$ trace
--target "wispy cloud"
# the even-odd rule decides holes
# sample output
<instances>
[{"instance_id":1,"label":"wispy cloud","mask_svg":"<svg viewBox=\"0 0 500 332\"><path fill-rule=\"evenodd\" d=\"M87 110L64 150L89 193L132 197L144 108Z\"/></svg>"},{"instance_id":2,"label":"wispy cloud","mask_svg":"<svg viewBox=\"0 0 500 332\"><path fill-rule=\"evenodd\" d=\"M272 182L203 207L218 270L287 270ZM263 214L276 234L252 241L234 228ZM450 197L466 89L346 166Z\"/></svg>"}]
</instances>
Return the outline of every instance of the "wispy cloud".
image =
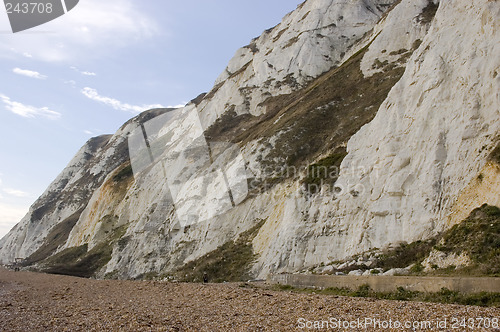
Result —
<instances>
[{"instance_id":1,"label":"wispy cloud","mask_svg":"<svg viewBox=\"0 0 500 332\"><path fill-rule=\"evenodd\" d=\"M47 78L48 77L39 73L39 72L28 70L18 68L14 68L13 71L16 74L28 77L37 79L41 79L43 80Z\"/></svg>"},{"instance_id":2,"label":"wispy cloud","mask_svg":"<svg viewBox=\"0 0 500 332\"><path fill-rule=\"evenodd\" d=\"M57 112L51 110L46 107L42 107L40 108L24 104L19 102L13 101L8 97L0 93L0 100L4 103L5 109L13 113L26 118L44 117L53 120L59 119L61 116L61 114Z\"/></svg>"},{"instance_id":3,"label":"wispy cloud","mask_svg":"<svg viewBox=\"0 0 500 332\"><path fill-rule=\"evenodd\" d=\"M83 95L92 100L102 103L111 107L115 109L115 110L126 111L134 113L139 113L149 109L157 108L161 108L165 107L159 104L137 106L122 102L116 99L99 95L98 90L88 87L84 87L81 91Z\"/></svg>"},{"instance_id":4,"label":"wispy cloud","mask_svg":"<svg viewBox=\"0 0 500 332\"><path fill-rule=\"evenodd\" d=\"M186 107L187 102L184 102L181 104L171 106L173 105L170 105L165 108L175 108L175 109L184 107L185 105Z\"/></svg>"},{"instance_id":5,"label":"wispy cloud","mask_svg":"<svg viewBox=\"0 0 500 332\"><path fill-rule=\"evenodd\" d=\"M0 177L0 192L2 192L10 196L21 198L29 197L31 195L30 194L20 190L9 188L4 187L2 179ZM0 199L4 197L0 195ZM1 172L0 175L2 175Z\"/></svg>"},{"instance_id":6,"label":"wispy cloud","mask_svg":"<svg viewBox=\"0 0 500 332\"><path fill-rule=\"evenodd\" d=\"M78 68L73 66L71 67L69 67L73 70L85 76L97 76L97 74L93 72L87 71L82 71Z\"/></svg>"},{"instance_id":7,"label":"wispy cloud","mask_svg":"<svg viewBox=\"0 0 500 332\"><path fill-rule=\"evenodd\" d=\"M30 195L27 193L23 191L9 188L4 188L2 191L8 195L16 197L21 198L29 197Z\"/></svg>"},{"instance_id":8,"label":"wispy cloud","mask_svg":"<svg viewBox=\"0 0 500 332\"><path fill-rule=\"evenodd\" d=\"M14 38L8 34L0 35L0 57L7 57L11 58L16 54L30 54L34 59L51 62L68 62L78 59L93 57L97 58L123 47L129 47L132 43L139 42L158 34L160 30L153 17L147 15L141 7L141 3L133 0L86 0L79 3L77 7L65 15L30 31L44 33L21 33ZM7 19L1 27L8 30Z\"/></svg>"},{"instance_id":9,"label":"wispy cloud","mask_svg":"<svg viewBox=\"0 0 500 332\"><path fill-rule=\"evenodd\" d=\"M88 135L94 135L94 133L92 131L88 130L84 130L84 133Z\"/></svg>"},{"instance_id":10,"label":"wispy cloud","mask_svg":"<svg viewBox=\"0 0 500 332\"><path fill-rule=\"evenodd\" d=\"M76 87L76 81L72 80L67 80L69 81L64 81L64 83L69 85L73 87Z\"/></svg>"}]
</instances>

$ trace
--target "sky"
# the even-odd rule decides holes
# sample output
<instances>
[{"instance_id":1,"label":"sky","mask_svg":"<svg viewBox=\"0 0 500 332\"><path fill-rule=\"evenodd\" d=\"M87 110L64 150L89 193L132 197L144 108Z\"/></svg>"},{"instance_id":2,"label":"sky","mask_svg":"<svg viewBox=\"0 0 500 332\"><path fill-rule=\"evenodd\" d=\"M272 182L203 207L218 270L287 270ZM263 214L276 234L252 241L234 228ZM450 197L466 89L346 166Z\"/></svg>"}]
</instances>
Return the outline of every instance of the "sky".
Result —
<instances>
[{"instance_id":1,"label":"sky","mask_svg":"<svg viewBox=\"0 0 500 332\"><path fill-rule=\"evenodd\" d=\"M295 9L303 0L261 0L245 1L223 0L82 0L73 10L51 22L23 32L13 34L5 10L0 7L0 239L27 213L30 206L45 190L87 140L94 136L113 133L127 120L148 108L183 105L201 93L209 91L237 49L247 44L265 30L278 24L284 15Z\"/></svg>"}]
</instances>

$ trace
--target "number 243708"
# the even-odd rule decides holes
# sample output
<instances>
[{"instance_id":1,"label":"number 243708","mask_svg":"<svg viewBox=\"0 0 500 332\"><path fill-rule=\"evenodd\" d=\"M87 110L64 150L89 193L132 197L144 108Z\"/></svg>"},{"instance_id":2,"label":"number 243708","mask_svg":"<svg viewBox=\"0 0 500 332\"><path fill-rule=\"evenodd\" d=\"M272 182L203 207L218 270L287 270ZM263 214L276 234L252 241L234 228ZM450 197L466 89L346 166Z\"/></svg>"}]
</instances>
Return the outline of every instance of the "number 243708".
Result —
<instances>
[{"instance_id":1,"label":"number 243708","mask_svg":"<svg viewBox=\"0 0 500 332\"><path fill-rule=\"evenodd\" d=\"M6 3L5 6L8 14L18 13L19 14L48 14L52 13L53 9L52 3L25 2L27 3L19 3L15 4L11 3Z\"/></svg>"}]
</instances>

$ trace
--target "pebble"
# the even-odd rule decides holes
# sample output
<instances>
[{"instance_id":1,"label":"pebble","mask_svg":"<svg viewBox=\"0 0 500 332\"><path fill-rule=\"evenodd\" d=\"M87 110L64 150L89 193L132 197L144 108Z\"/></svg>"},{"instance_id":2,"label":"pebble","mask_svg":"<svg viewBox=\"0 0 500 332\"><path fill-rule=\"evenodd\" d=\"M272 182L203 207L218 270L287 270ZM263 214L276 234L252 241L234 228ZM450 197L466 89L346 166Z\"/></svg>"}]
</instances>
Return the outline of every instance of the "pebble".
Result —
<instances>
[{"instance_id":1,"label":"pebble","mask_svg":"<svg viewBox=\"0 0 500 332\"><path fill-rule=\"evenodd\" d=\"M145 282L79 279L74 277L50 275L27 272L12 272L0 269L0 283L3 287L0 315L0 331L158 331L282 331L309 330L301 328L302 324L312 324L316 321L329 321L333 320L349 322L357 320L376 319L382 322L396 321L405 322L431 321L434 325L439 321L468 318L500 319L500 308L484 308L480 307L380 300L276 291L263 284L258 285L238 283L214 284L194 284L163 282ZM392 330L388 329L368 326L367 330ZM492 331L496 330L476 328L475 331ZM66 295L53 297L52 293Z\"/></svg>"}]
</instances>

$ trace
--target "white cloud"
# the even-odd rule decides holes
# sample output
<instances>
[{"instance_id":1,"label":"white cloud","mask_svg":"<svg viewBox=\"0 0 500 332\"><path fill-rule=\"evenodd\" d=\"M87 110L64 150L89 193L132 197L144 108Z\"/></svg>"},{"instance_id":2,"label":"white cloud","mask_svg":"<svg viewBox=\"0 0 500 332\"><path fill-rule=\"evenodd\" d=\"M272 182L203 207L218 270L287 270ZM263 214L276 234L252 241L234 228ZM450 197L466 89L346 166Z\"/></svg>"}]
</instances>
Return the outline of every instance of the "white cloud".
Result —
<instances>
[{"instance_id":1,"label":"white cloud","mask_svg":"<svg viewBox=\"0 0 500 332\"><path fill-rule=\"evenodd\" d=\"M19 198L23 198L31 196L27 193L20 190L13 189L9 188L5 188L4 187L3 192L11 196L17 197Z\"/></svg>"},{"instance_id":2,"label":"white cloud","mask_svg":"<svg viewBox=\"0 0 500 332\"><path fill-rule=\"evenodd\" d=\"M94 135L94 133L92 131L88 130L84 130L84 133L88 135Z\"/></svg>"},{"instance_id":3,"label":"white cloud","mask_svg":"<svg viewBox=\"0 0 500 332\"><path fill-rule=\"evenodd\" d=\"M158 104L152 105L147 105L137 106L124 103L116 99L99 95L98 91L94 89L89 87L84 87L81 91L83 95L90 99L95 101L100 102L113 108L116 110L124 111L128 111L134 113L139 113L149 109L158 108L164 108L164 106Z\"/></svg>"},{"instance_id":4,"label":"white cloud","mask_svg":"<svg viewBox=\"0 0 500 332\"><path fill-rule=\"evenodd\" d=\"M55 20L41 26L14 35L10 34L0 34L0 57L13 57L17 54L29 54L35 59L51 62L70 61L77 59L82 59L86 60L90 57L98 58L119 48L129 46L134 43L153 36L157 34L159 30L158 26L154 19L145 14L141 8L141 2L130 0L83 0L71 11ZM6 14L0 25L0 30L10 30Z\"/></svg>"},{"instance_id":5,"label":"white cloud","mask_svg":"<svg viewBox=\"0 0 500 332\"><path fill-rule=\"evenodd\" d=\"M28 77L37 79L41 79L43 80L47 78L47 76L43 75L38 72L34 71L26 70L18 68L14 68L13 71L16 74Z\"/></svg>"},{"instance_id":6,"label":"white cloud","mask_svg":"<svg viewBox=\"0 0 500 332\"><path fill-rule=\"evenodd\" d=\"M165 108L180 108L184 107L187 103L188 102L182 102L184 103L172 106L170 105Z\"/></svg>"},{"instance_id":7,"label":"white cloud","mask_svg":"<svg viewBox=\"0 0 500 332\"><path fill-rule=\"evenodd\" d=\"M5 104L5 109L13 113L21 116L27 118L33 118L41 116L47 118L51 120L55 120L60 118L61 114L57 112L51 110L46 107L39 108L32 106L23 104L19 102L13 101L8 97L0 93L0 100Z\"/></svg>"},{"instance_id":8,"label":"white cloud","mask_svg":"<svg viewBox=\"0 0 500 332\"><path fill-rule=\"evenodd\" d=\"M69 81L64 81L64 83L69 85L73 87L76 87L76 81L72 80L67 80Z\"/></svg>"},{"instance_id":9,"label":"white cloud","mask_svg":"<svg viewBox=\"0 0 500 332\"><path fill-rule=\"evenodd\" d=\"M74 66L71 66L73 67L69 67L73 70L81 74L81 75L88 76L97 76L97 74L93 72L86 71L82 71L78 68Z\"/></svg>"},{"instance_id":10,"label":"white cloud","mask_svg":"<svg viewBox=\"0 0 500 332\"><path fill-rule=\"evenodd\" d=\"M25 52L24 51L23 56L27 58L32 58L33 57L30 53Z\"/></svg>"}]
</instances>

